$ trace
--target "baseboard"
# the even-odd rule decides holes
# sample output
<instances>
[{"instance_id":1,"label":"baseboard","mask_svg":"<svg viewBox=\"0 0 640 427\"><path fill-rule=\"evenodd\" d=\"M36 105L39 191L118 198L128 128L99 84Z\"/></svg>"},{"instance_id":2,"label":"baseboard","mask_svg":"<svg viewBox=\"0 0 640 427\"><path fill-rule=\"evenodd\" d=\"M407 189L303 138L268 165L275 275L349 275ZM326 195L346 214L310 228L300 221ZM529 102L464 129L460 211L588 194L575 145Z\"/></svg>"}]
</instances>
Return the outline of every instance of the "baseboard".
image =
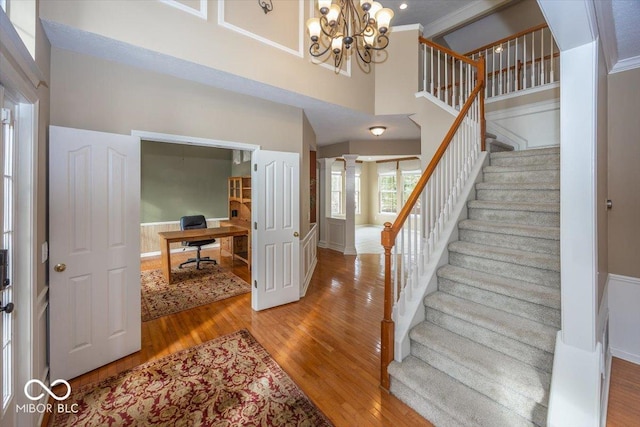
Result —
<instances>
[{"instance_id":1,"label":"baseboard","mask_svg":"<svg viewBox=\"0 0 640 427\"><path fill-rule=\"evenodd\" d=\"M631 353L612 347L611 348L611 355L629 362L640 365L640 355Z\"/></svg>"}]
</instances>

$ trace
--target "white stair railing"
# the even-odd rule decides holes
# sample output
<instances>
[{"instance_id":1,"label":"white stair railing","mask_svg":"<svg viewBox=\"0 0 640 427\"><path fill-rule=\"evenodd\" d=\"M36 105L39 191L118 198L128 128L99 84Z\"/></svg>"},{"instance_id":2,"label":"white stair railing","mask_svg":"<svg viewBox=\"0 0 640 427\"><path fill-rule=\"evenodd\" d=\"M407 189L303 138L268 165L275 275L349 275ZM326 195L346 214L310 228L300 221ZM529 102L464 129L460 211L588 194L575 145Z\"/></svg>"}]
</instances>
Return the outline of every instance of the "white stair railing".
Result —
<instances>
[{"instance_id":1,"label":"white stair railing","mask_svg":"<svg viewBox=\"0 0 640 427\"><path fill-rule=\"evenodd\" d=\"M464 55L474 60L484 56L486 62L485 77L485 95L487 99L541 86L559 81L559 50L547 25L542 24L484 46Z\"/></svg>"},{"instance_id":2,"label":"white stair railing","mask_svg":"<svg viewBox=\"0 0 640 427\"><path fill-rule=\"evenodd\" d=\"M459 109L469 97L477 79L477 66L478 60L456 53L427 39L420 37L422 78L421 85L421 90L430 94L451 107Z\"/></svg>"},{"instance_id":3,"label":"white stair railing","mask_svg":"<svg viewBox=\"0 0 640 427\"><path fill-rule=\"evenodd\" d=\"M449 100L449 106L455 106L460 93L466 93L466 97L452 126L417 183L394 223L386 223L381 238L385 253L385 279L384 318L382 322L381 375L382 388L389 389L388 365L394 357L395 325L399 316L405 315L405 302L410 301L420 284L420 278L430 260L435 247L439 240L474 165L484 147L484 81L484 62L482 58L478 61L473 61L473 68L465 72L467 76L479 76L467 94L463 89L440 100ZM439 54L450 56L447 52ZM459 60L466 64L468 60Z\"/></svg>"}]
</instances>

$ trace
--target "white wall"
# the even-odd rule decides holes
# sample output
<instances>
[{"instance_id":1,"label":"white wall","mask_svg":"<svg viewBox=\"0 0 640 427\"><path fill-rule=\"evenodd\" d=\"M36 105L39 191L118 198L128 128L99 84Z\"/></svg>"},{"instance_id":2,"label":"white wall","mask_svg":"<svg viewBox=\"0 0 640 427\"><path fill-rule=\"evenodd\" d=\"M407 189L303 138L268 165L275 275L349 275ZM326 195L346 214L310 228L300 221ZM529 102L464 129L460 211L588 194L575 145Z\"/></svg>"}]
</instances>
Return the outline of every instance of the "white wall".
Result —
<instances>
[{"instance_id":1,"label":"white wall","mask_svg":"<svg viewBox=\"0 0 640 427\"><path fill-rule=\"evenodd\" d=\"M640 309L640 279L636 278L611 274L609 279L608 294L610 312L609 323L611 354L615 356L640 365Z\"/></svg>"}]
</instances>

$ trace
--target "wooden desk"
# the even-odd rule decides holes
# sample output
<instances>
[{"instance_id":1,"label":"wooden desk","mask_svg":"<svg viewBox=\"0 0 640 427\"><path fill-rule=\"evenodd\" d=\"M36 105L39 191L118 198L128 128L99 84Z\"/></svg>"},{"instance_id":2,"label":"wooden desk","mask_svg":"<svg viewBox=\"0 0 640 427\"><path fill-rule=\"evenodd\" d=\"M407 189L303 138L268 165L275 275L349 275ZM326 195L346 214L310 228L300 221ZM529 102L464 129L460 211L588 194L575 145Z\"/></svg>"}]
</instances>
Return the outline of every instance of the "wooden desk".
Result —
<instances>
[{"instance_id":1,"label":"wooden desk","mask_svg":"<svg viewBox=\"0 0 640 427\"><path fill-rule=\"evenodd\" d=\"M162 265L162 271L169 284L171 281L171 272L170 249L170 244L174 242L208 240L214 238L219 238L243 235L248 235L248 229L236 226L224 226L224 227L196 229L176 231L160 232L158 234L160 241Z\"/></svg>"}]
</instances>

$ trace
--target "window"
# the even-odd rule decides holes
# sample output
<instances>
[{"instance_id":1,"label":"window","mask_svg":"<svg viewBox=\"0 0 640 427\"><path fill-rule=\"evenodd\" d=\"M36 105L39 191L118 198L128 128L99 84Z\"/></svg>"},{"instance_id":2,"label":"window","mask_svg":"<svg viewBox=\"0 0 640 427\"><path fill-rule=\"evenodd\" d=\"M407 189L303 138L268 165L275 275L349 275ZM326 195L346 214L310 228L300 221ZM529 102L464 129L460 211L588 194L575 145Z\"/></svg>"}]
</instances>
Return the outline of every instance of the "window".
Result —
<instances>
[{"instance_id":1,"label":"window","mask_svg":"<svg viewBox=\"0 0 640 427\"><path fill-rule=\"evenodd\" d=\"M342 172L332 171L331 178L331 215L340 215L344 214L343 191L343 176Z\"/></svg>"},{"instance_id":2,"label":"window","mask_svg":"<svg viewBox=\"0 0 640 427\"><path fill-rule=\"evenodd\" d=\"M421 175L420 171L414 171L410 172L402 172L402 186L403 190L402 197L402 201L403 205L405 204L416 185Z\"/></svg>"},{"instance_id":3,"label":"window","mask_svg":"<svg viewBox=\"0 0 640 427\"><path fill-rule=\"evenodd\" d=\"M379 213L397 213L397 196L396 173L391 174L378 175L379 204Z\"/></svg>"}]
</instances>

